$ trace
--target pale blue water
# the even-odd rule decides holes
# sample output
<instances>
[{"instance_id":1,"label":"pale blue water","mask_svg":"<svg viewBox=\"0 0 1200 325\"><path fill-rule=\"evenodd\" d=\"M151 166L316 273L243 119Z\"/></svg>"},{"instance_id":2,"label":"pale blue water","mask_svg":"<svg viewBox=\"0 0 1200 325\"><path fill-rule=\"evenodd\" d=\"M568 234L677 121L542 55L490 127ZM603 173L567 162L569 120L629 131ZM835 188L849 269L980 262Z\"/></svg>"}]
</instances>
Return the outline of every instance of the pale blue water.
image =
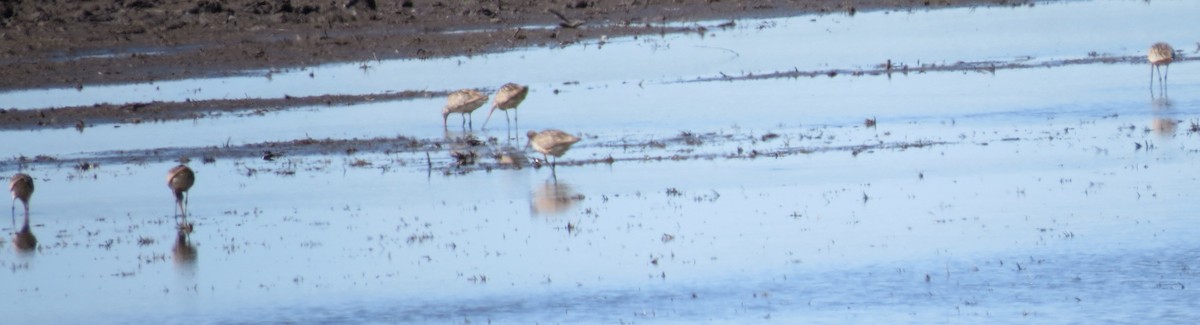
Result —
<instances>
[{"instance_id":1,"label":"pale blue water","mask_svg":"<svg viewBox=\"0 0 1200 325\"><path fill-rule=\"evenodd\" d=\"M1172 64L1168 107L1150 93L1143 64L1099 64L979 73L944 72L887 77L850 77L687 83L673 81L727 72L868 67L883 61L943 61L1001 59L1027 55L1040 59L1085 57L1089 51L1134 56L1158 39L1170 41L1189 54L1192 1L1043 3L1032 8L956 9L927 12L880 12L740 22L737 29L696 35L616 39L599 50L593 45L441 60L383 62L364 74L356 65L315 67L316 76L218 79L2 94L5 106L38 107L108 102L225 97L231 88L253 97L349 92L496 86L511 79L531 84L534 90L521 110L522 128L559 128L588 136L563 160L683 155L709 158L559 167L557 186L546 169L478 171L462 175L427 174L421 156L375 153L322 156L287 156L279 161L220 159L214 164L191 163L199 178L191 198L195 260L177 254L171 196L163 184L168 162L116 164L81 173L68 166L38 165L27 171L38 178L31 219L40 250L18 254L9 235L0 254L0 313L26 323L753 323L1013 323L1184 323L1197 320L1200 243L1195 235L1198 135L1187 129L1200 118L1200 79L1193 61ZM84 130L6 131L0 149L7 157L39 154L88 157L99 151L321 138L443 137L437 114L444 98L300 109L254 117L219 117L180 122L94 127ZM758 137L770 131L782 137L768 141L710 139L702 145L623 149L619 143L671 138L684 131ZM832 149L775 158L725 159L739 148L769 152L791 148ZM499 63L523 62L528 67L596 59L573 69L498 69ZM920 148L885 147L852 155L850 146L919 141L940 143ZM1149 17L1182 27L1161 32L1139 24ZM1159 133L1152 130L1158 118L1181 121L1174 131ZM293 177L264 172L247 176L249 168L295 169ZM374 168L350 167L354 159L370 160ZM876 129L861 126L869 116L879 120ZM499 136L501 128L476 134Z\"/></svg>"}]
</instances>

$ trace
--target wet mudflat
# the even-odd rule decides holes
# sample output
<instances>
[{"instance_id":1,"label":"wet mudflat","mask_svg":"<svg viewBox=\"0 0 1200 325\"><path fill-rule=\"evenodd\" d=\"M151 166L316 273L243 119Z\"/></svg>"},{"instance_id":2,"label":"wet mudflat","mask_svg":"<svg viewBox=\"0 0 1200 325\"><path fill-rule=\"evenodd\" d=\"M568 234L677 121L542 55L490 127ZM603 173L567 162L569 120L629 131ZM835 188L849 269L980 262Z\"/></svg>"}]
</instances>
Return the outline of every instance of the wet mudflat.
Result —
<instances>
[{"instance_id":1,"label":"wet mudflat","mask_svg":"<svg viewBox=\"0 0 1200 325\"><path fill-rule=\"evenodd\" d=\"M459 58L315 67L272 75L3 93L3 103L18 110L88 105L375 94L428 91L431 95L334 105L260 106L181 119L85 122L84 128L18 125L4 129L5 173L22 169L38 178L30 222L37 249L18 250L18 236L5 236L0 290L11 302L0 309L27 322L173 323L320 322L542 323L845 322L1185 322L1196 318L1197 241L1193 194L1200 188L1194 168L1200 148L1200 78L1190 57L1196 37L1184 28L1161 30L1140 25L1149 19L1185 27L1195 4L1085 2L1024 7L814 16L710 23L705 34L649 36ZM520 109L520 128L508 129L498 114L480 131L486 111L476 111L473 131L437 124L444 91L467 87L493 90L507 80L528 83L533 91ZM524 129L560 128L585 138L559 161L556 181L524 146ZM195 232L179 238L164 174L183 155L198 175L189 207ZM1167 87L1150 86L1147 63L1137 60L1154 41L1170 41L1184 58L1172 65ZM923 72L920 67L956 66L960 62L997 62L995 71L972 65ZM500 163L495 154L525 152L518 166ZM910 71L868 73L889 61ZM1077 30L1113 30L1103 37L1084 37ZM474 162L455 159L454 152L476 152ZM23 217L16 216L5 233L20 231Z\"/></svg>"}]
</instances>

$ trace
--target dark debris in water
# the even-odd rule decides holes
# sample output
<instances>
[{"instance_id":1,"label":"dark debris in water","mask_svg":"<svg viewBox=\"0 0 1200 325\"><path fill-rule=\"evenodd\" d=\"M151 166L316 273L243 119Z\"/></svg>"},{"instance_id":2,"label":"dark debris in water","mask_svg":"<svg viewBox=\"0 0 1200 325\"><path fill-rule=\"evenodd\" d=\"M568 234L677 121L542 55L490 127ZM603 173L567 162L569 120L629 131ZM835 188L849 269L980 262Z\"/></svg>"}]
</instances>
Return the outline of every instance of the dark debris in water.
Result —
<instances>
[{"instance_id":1,"label":"dark debris in water","mask_svg":"<svg viewBox=\"0 0 1200 325\"><path fill-rule=\"evenodd\" d=\"M398 136L364 139L302 139L245 144L202 147L180 147L99 152L85 157L63 158L47 156L14 158L0 161L0 169L11 169L23 165L73 166L80 171L88 171L105 164L149 163L170 161L174 157L203 157L205 164L219 159L259 159L267 164L239 168L248 177L263 171L289 177L303 171L324 171L329 169L328 159L312 159L320 156L351 155L345 162L348 167L389 169L407 166L417 167L449 176L465 174L481 170L487 171L524 168L527 164L537 169L547 163L537 155L526 155L519 149L498 145L490 139L486 141L471 137L445 139ZM674 137L632 141L625 139L602 142L598 141L575 146L579 148L608 149L623 155L609 154L590 158L570 153L556 161L557 166L577 166L626 162L682 161L692 160L780 158L795 155L828 152L849 152L855 155L878 150L902 150L947 144L947 142L926 140L883 142L861 145L832 145L816 143L806 146L791 145L786 139L818 139L804 134L791 136L774 133L757 136L749 134L683 132ZM382 154L398 158L371 161L353 155ZM775 145L764 145L775 138L786 140ZM734 153L722 149L734 146L738 148ZM482 160L478 157L492 157L496 159ZM743 147L758 147L746 151Z\"/></svg>"},{"instance_id":2,"label":"dark debris in water","mask_svg":"<svg viewBox=\"0 0 1200 325\"><path fill-rule=\"evenodd\" d=\"M1044 61L1035 61L1028 57L1024 57L1006 61L995 60L983 61L960 61L952 63L916 63L912 65L894 62L890 60L868 69L801 70L794 68L789 71L779 71L767 73L747 73L743 75L729 75L721 72L718 76L700 77L690 80L681 80L678 82L694 82L735 81L792 78L810 78L823 76L832 78L840 75L863 76L886 76L890 77L894 74L906 75L911 74L921 74L931 72L975 72L989 74L993 74L1000 70L1026 69L1056 67L1091 64L1146 64L1146 57L1142 55L1120 56L1105 56L1092 53L1087 57ZM1200 58L1177 58L1176 61L1187 60L1195 60Z\"/></svg>"}]
</instances>

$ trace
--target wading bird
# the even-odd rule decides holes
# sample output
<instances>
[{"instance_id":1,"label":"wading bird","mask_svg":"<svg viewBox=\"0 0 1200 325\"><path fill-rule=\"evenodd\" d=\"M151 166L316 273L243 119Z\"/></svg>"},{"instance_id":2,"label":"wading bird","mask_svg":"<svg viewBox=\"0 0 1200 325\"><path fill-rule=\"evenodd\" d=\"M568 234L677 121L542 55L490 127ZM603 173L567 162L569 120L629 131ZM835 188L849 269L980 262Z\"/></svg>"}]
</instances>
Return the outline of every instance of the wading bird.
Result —
<instances>
[{"instance_id":1,"label":"wading bird","mask_svg":"<svg viewBox=\"0 0 1200 325\"><path fill-rule=\"evenodd\" d=\"M549 160L549 156L553 156L557 159L570 149L572 145L580 141L580 138L562 131L554 129L549 129L539 132L531 130L526 135L529 139L529 145L535 150L543 154L545 159ZM552 175L555 175L555 162L551 161Z\"/></svg>"},{"instance_id":2,"label":"wading bird","mask_svg":"<svg viewBox=\"0 0 1200 325\"><path fill-rule=\"evenodd\" d=\"M13 197L12 210L13 217L15 218L15 201L20 200L23 204L25 211L25 217L28 218L29 214L29 201L34 190L34 182L32 177L23 173L18 173L11 177L10 186L10 191Z\"/></svg>"},{"instance_id":3,"label":"wading bird","mask_svg":"<svg viewBox=\"0 0 1200 325\"><path fill-rule=\"evenodd\" d=\"M193 185L195 180L194 172L187 166L181 164L169 170L167 177L167 186L172 190L176 200L177 208L177 212L181 212L182 216L186 221L187 213L186 209L187 201L186 194Z\"/></svg>"},{"instance_id":4,"label":"wading bird","mask_svg":"<svg viewBox=\"0 0 1200 325\"><path fill-rule=\"evenodd\" d=\"M516 122L517 118L515 109L521 104L528 94L528 86L519 85L515 83L507 83L500 88L495 95L493 105L482 127L485 128L493 113L498 108L505 112L507 124L509 121L508 110L514 110L513 122Z\"/></svg>"},{"instance_id":5,"label":"wading bird","mask_svg":"<svg viewBox=\"0 0 1200 325\"><path fill-rule=\"evenodd\" d=\"M448 101L442 112L444 123L444 127L447 125L448 117L451 113L461 113L463 116L463 122L464 126L468 125L468 118L471 113L483 105L487 100L487 96L478 91L470 89L463 89L451 93L448 97Z\"/></svg>"},{"instance_id":6,"label":"wading bird","mask_svg":"<svg viewBox=\"0 0 1200 325\"><path fill-rule=\"evenodd\" d=\"M1163 42L1159 42L1152 45L1149 49L1147 55L1148 60L1151 65L1151 85L1153 85L1155 71L1158 70L1160 66L1166 66L1167 73L1169 73L1169 65L1174 60L1175 56L1174 50L1172 46ZM1160 84L1165 83L1168 75L1159 70L1159 76Z\"/></svg>"}]
</instances>

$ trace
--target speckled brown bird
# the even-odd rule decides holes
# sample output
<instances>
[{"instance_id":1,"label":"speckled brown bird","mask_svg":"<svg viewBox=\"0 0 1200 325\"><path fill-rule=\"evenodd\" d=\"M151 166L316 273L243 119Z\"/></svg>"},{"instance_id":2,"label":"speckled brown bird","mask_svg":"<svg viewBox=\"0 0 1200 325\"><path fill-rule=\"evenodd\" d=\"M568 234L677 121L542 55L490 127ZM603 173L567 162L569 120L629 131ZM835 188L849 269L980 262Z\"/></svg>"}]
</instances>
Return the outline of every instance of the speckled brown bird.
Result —
<instances>
[{"instance_id":1,"label":"speckled brown bird","mask_svg":"<svg viewBox=\"0 0 1200 325\"><path fill-rule=\"evenodd\" d=\"M23 173L18 173L11 177L10 186L10 191L13 197L12 212L15 218L15 201L20 200L24 205L26 219L29 215L29 201L34 191L34 181L32 177Z\"/></svg>"},{"instance_id":2,"label":"speckled brown bird","mask_svg":"<svg viewBox=\"0 0 1200 325\"><path fill-rule=\"evenodd\" d=\"M538 132L531 130L526 133L529 140L529 145L535 150L543 154L545 159L549 160L549 156L560 157L568 151L572 145L580 141L579 137L572 135L560 130L552 129L549 129ZM551 161L552 174L555 168L555 162Z\"/></svg>"},{"instance_id":3,"label":"speckled brown bird","mask_svg":"<svg viewBox=\"0 0 1200 325\"><path fill-rule=\"evenodd\" d=\"M1169 66L1175 58L1174 50L1172 46L1164 42L1159 42L1152 45L1149 49L1147 55L1148 60L1151 65L1151 83L1153 80L1155 71L1158 70L1160 66L1166 66L1167 73L1169 73ZM1165 82L1167 78L1166 74L1159 70L1160 82Z\"/></svg>"},{"instance_id":4,"label":"speckled brown bird","mask_svg":"<svg viewBox=\"0 0 1200 325\"><path fill-rule=\"evenodd\" d=\"M169 170L167 177L167 185L172 191L175 197L178 210L185 219L187 215L186 206L187 208L187 199L186 194L194 184L195 178L194 172L187 166L181 164Z\"/></svg>"},{"instance_id":5,"label":"speckled brown bird","mask_svg":"<svg viewBox=\"0 0 1200 325\"><path fill-rule=\"evenodd\" d=\"M506 123L509 123L508 110L514 110L513 122L517 122L516 108L521 104L528 94L528 86L521 85L514 83L508 83L500 87L495 95L492 107L482 127L485 128L495 110L499 109L505 112L506 118Z\"/></svg>"},{"instance_id":6,"label":"speckled brown bird","mask_svg":"<svg viewBox=\"0 0 1200 325\"><path fill-rule=\"evenodd\" d=\"M464 126L468 126L468 119L471 113L487 102L487 95L472 89L462 89L449 94L447 103L442 111L444 128L447 125L448 117L451 113L459 113L463 114L463 122Z\"/></svg>"}]
</instances>

